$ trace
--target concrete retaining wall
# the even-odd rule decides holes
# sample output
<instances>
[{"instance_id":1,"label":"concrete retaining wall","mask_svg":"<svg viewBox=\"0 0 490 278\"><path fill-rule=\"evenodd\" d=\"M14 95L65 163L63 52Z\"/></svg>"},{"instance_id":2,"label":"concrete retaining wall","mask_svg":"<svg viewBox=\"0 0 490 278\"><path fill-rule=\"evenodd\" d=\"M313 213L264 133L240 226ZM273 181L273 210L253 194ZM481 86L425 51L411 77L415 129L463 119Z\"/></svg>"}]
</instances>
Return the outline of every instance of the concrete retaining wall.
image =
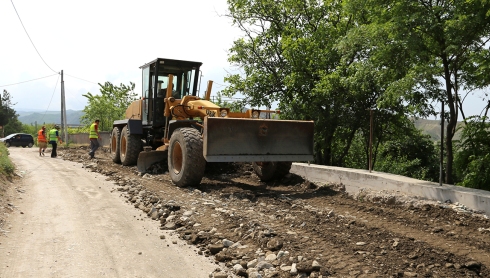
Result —
<instances>
[{"instance_id":1,"label":"concrete retaining wall","mask_svg":"<svg viewBox=\"0 0 490 278\"><path fill-rule=\"evenodd\" d=\"M364 188L379 191L383 190L396 192L400 192L405 194L443 202L449 200L453 203L458 202L472 209L480 211L484 211L487 216L490 216L490 192L482 190L468 188L444 184L440 187L439 183L428 182L396 175L372 171L371 173L367 170L354 169L301 163L293 163L291 172L301 176L310 181L317 184L342 183L349 194L353 194Z\"/></svg>"},{"instance_id":2,"label":"concrete retaining wall","mask_svg":"<svg viewBox=\"0 0 490 278\"><path fill-rule=\"evenodd\" d=\"M90 142L88 133L78 133L76 134L68 134L68 141L69 143L85 145L84 144L90 145ZM98 142L100 142L101 146L109 146L110 140L110 132L99 132L101 139L102 140Z\"/></svg>"}]
</instances>

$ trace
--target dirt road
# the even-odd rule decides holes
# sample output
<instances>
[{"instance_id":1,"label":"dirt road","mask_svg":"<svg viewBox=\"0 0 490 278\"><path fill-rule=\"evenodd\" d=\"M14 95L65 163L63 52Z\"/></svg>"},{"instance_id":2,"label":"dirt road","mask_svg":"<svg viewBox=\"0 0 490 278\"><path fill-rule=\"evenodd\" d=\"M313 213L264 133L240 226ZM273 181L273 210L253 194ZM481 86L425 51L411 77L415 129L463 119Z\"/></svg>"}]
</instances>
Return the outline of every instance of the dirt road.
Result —
<instances>
[{"instance_id":1,"label":"dirt road","mask_svg":"<svg viewBox=\"0 0 490 278\"><path fill-rule=\"evenodd\" d=\"M280 181L265 183L259 181L249 163L207 163L205 176L198 188L179 188L171 183L165 163L155 165L146 175L139 174L135 166L124 166L113 163L107 147L97 150L96 159L89 160L87 146L73 148L60 148L59 155L64 159L38 158L32 149L10 149L14 160L25 173L22 200L14 200L17 206L13 223L7 239L0 237L0 277L24 271L20 277L77 277L78 272L88 276L127 277L206 277L213 267L205 263L210 257L222 271L213 273L212 278L247 277L279 278L348 277L362 278L381 277L490 277L490 222L486 216L468 210L457 204L431 202L411 199L398 193L363 191L354 196L345 195L341 185L318 186L298 176L290 174ZM188 244L184 249L173 249L170 237L162 241L160 237L161 229L170 231ZM196 273L179 272L182 276L158 275L171 267L161 262L171 262L173 267ZM55 169L57 184L56 189L49 176L51 166ZM38 187L30 186L36 178L43 179ZM187 249L192 251L187 255L182 251Z\"/></svg>"},{"instance_id":2,"label":"dirt road","mask_svg":"<svg viewBox=\"0 0 490 278\"><path fill-rule=\"evenodd\" d=\"M87 171L81 164L49 157L49 153L44 157L39 157L36 148L9 148L11 160L16 164L17 170L23 177L20 184L16 184L18 196L10 203L15 208L8 219L8 224L0 238L0 277L190 277L207 277L216 268L216 264L206 257L197 255L195 251L167 231L160 230L157 222L151 220L141 211L126 203L117 194L111 193L113 186L103 175Z\"/></svg>"}]
</instances>

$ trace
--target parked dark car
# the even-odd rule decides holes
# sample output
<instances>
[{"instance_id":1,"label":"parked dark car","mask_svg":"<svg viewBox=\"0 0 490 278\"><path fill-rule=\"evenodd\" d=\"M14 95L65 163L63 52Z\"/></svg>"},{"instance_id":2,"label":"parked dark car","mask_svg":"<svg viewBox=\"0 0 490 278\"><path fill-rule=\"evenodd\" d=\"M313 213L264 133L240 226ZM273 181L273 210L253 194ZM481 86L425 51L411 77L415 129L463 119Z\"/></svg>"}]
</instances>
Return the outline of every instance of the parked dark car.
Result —
<instances>
[{"instance_id":1,"label":"parked dark car","mask_svg":"<svg viewBox=\"0 0 490 278\"><path fill-rule=\"evenodd\" d=\"M16 146L28 147L31 148L34 144L34 140L32 136L33 135L22 133L15 133L9 135L4 138L0 139L0 142L2 142L7 146L5 147Z\"/></svg>"}]
</instances>

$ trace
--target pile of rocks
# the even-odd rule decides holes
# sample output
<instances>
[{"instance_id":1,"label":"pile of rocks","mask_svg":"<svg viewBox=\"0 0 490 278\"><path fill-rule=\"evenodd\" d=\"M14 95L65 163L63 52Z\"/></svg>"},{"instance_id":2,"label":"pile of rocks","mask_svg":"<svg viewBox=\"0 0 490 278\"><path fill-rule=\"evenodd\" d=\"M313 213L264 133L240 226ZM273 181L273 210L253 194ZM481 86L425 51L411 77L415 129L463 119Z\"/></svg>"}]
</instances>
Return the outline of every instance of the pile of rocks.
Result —
<instances>
[{"instance_id":1,"label":"pile of rocks","mask_svg":"<svg viewBox=\"0 0 490 278\"><path fill-rule=\"evenodd\" d=\"M213 256L217 263L220 263L226 267L227 271L219 270L210 277L220 277L231 271L237 276L244 277L279 277L283 275L299 277L322 277L321 266L317 260L301 256L294 256L287 250L282 250L283 243L272 230L258 227L252 231L242 224L230 230L220 230L221 217L233 218L237 217L237 212L217 205L222 201L215 200L196 189L190 190L184 198L196 207L189 208L181 202L174 200L164 200L153 193L148 191L134 179L120 179L116 181L118 191L122 192L124 197L137 208L145 212L151 219L160 221L161 230L169 230L177 232L182 239L198 247L198 254L205 256ZM204 227L200 221L207 217L215 218L217 224L209 229L209 223ZM195 200L196 195L206 196L206 200L198 203ZM225 237L236 234L237 241Z\"/></svg>"}]
</instances>

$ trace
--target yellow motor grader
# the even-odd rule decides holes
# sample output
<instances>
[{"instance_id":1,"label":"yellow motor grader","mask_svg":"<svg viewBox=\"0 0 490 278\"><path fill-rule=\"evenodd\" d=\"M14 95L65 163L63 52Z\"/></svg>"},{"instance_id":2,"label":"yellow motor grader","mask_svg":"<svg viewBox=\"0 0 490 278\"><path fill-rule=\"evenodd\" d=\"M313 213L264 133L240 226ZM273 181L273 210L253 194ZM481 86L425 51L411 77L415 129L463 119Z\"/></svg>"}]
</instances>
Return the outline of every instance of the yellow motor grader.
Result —
<instances>
[{"instance_id":1,"label":"yellow motor grader","mask_svg":"<svg viewBox=\"0 0 490 278\"><path fill-rule=\"evenodd\" d=\"M125 165L137 165L139 171L144 173L152 164L167 159L169 174L173 183L178 186L197 186L204 175L206 162L251 162L255 172L263 182L281 178L289 172L293 161L313 161L313 133L314 125L312 121L303 121L267 119L263 115L278 112L273 110L261 110L251 109L242 113L232 112L228 108L219 106L210 101L212 81L208 82L204 98L200 98L197 93L200 82L199 78L201 62L197 62L158 58L142 66L142 98L134 102L127 108L125 120L116 120L113 124L110 143L110 151L113 162Z\"/></svg>"}]
</instances>

